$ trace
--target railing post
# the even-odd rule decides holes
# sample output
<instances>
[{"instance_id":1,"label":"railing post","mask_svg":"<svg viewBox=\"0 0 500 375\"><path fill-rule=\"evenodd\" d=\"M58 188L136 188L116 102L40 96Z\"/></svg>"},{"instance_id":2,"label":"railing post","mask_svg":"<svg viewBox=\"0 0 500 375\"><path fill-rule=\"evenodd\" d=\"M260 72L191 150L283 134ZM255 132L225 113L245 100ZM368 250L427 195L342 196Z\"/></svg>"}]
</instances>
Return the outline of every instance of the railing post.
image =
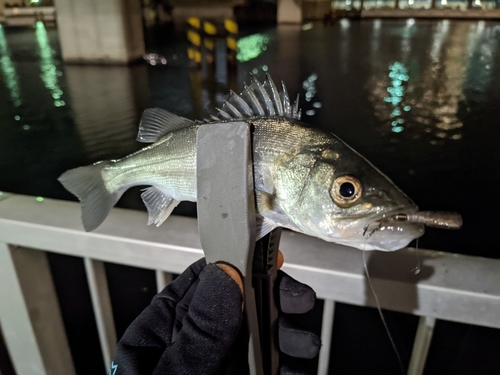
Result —
<instances>
[{"instance_id":1,"label":"railing post","mask_svg":"<svg viewBox=\"0 0 500 375\"><path fill-rule=\"evenodd\" d=\"M0 295L2 300L0 304L0 322L7 347L15 370L18 374L43 375L63 375L75 373L72 359L68 344L46 253L42 251L11 246L5 243L0 243Z\"/></svg>"},{"instance_id":2,"label":"railing post","mask_svg":"<svg viewBox=\"0 0 500 375\"><path fill-rule=\"evenodd\" d=\"M155 271L156 277L157 293L160 293L166 286L172 282L172 274L161 270L157 270Z\"/></svg>"},{"instance_id":3,"label":"railing post","mask_svg":"<svg viewBox=\"0 0 500 375\"><path fill-rule=\"evenodd\" d=\"M419 375L423 374L424 369L429 348L432 337L436 319L431 317L420 317L413 348L408 371L408 375Z\"/></svg>"},{"instance_id":4,"label":"railing post","mask_svg":"<svg viewBox=\"0 0 500 375\"><path fill-rule=\"evenodd\" d=\"M331 300L324 300L324 303L322 321L321 336L322 346L319 355L318 371L317 374L320 375L324 375L328 374L332 335L333 327L334 315L335 301Z\"/></svg>"},{"instance_id":5,"label":"railing post","mask_svg":"<svg viewBox=\"0 0 500 375\"><path fill-rule=\"evenodd\" d=\"M113 316L104 264L103 262L85 257L84 261L91 298L99 336L104 363L107 370L111 363L115 351L117 339Z\"/></svg>"}]
</instances>

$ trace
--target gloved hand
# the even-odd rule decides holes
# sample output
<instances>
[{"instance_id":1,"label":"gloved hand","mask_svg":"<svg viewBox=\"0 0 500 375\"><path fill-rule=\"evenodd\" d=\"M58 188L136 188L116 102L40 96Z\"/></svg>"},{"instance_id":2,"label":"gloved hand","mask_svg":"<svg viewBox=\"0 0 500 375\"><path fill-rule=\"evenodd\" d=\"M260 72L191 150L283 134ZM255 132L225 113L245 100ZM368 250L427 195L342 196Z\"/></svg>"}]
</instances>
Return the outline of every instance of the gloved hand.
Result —
<instances>
[{"instance_id":1,"label":"gloved hand","mask_svg":"<svg viewBox=\"0 0 500 375\"><path fill-rule=\"evenodd\" d=\"M109 373L111 375L165 374L174 375L188 375L243 374L248 373L248 331L244 326L243 299L242 292L237 282L218 266L214 264L206 265L205 259L200 259L189 267L159 294L154 297L151 303L128 328L117 346L117 352ZM315 335L297 326L288 314L299 314L309 311L314 306L315 294L311 288L295 280L280 270L278 276L280 309L279 332L279 343L281 351L291 357L312 358L317 355L320 347L320 339ZM281 374L300 374L301 372L288 366L282 359Z\"/></svg>"}]
</instances>

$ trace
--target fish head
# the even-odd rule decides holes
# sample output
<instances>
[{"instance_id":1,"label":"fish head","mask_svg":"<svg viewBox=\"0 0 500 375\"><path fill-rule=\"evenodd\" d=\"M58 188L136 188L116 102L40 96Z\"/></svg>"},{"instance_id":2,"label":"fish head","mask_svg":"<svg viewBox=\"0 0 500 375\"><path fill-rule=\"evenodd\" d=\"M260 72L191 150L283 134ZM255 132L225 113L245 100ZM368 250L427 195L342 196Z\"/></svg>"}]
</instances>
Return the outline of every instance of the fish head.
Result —
<instances>
[{"instance_id":1,"label":"fish head","mask_svg":"<svg viewBox=\"0 0 500 375\"><path fill-rule=\"evenodd\" d=\"M396 215L416 212L418 208L392 181L363 157L340 140L335 140L330 145L302 150L278 168L277 194L282 208L297 227L304 233L324 240L365 250L395 251L408 245L412 240L421 236L424 232L424 225L391 220Z\"/></svg>"}]
</instances>

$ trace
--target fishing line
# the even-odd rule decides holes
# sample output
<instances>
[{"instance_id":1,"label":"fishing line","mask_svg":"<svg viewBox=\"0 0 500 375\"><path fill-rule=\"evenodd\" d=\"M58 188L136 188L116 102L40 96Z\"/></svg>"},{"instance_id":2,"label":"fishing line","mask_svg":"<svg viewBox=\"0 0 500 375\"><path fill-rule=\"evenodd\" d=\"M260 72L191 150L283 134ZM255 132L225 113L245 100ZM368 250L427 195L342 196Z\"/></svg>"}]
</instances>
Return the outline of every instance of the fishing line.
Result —
<instances>
[{"instance_id":1,"label":"fishing line","mask_svg":"<svg viewBox=\"0 0 500 375\"><path fill-rule=\"evenodd\" d=\"M377 293L376 293L368 270L366 256L366 250L363 250L363 259L364 271L366 275L370 288L374 296L378 311L393 348L397 357L402 375L406 375L402 362L401 357L397 348L395 342L387 324L386 320L383 314Z\"/></svg>"},{"instance_id":2,"label":"fishing line","mask_svg":"<svg viewBox=\"0 0 500 375\"><path fill-rule=\"evenodd\" d=\"M411 270L415 275L418 275L420 273L421 269L421 265L420 250L418 246L418 237L416 240L415 248L415 252L417 260L417 266Z\"/></svg>"}]
</instances>

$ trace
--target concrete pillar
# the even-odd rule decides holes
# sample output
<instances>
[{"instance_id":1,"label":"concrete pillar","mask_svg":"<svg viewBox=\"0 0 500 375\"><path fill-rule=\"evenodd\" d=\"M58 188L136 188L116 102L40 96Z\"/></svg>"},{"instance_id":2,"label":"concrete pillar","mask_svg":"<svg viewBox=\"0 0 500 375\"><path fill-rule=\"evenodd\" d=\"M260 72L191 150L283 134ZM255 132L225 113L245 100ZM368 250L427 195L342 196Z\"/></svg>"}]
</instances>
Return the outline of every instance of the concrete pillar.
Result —
<instances>
[{"instance_id":1,"label":"concrete pillar","mask_svg":"<svg viewBox=\"0 0 500 375\"><path fill-rule=\"evenodd\" d=\"M277 5L277 23L302 23L302 2L299 0L278 0Z\"/></svg>"},{"instance_id":2,"label":"concrete pillar","mask_svg":"<svg viewBox=\"0 0 500 375\"><path fill-rule=\"evenodd\" d=\"M125 64L141 58L144 54L145 48L142 21L142 10L140 0L56 0L57 20L63 60L69 63Z\"/></svg>"}]
</instances>

